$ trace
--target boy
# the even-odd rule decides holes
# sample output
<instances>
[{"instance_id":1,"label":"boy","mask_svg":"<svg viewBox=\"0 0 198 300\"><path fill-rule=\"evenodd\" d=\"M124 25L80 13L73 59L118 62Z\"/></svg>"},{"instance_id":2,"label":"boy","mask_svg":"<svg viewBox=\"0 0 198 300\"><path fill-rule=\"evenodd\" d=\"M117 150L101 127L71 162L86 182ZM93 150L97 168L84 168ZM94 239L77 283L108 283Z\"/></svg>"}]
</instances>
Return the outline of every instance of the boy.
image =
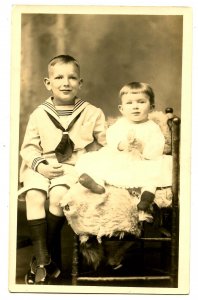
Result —
<instances>
[{"instance_id":1,"label":"boy","mask_svg":"<svg viewBox=\"0 0 198 300\"><path fill-rule=\"evenodd\" d=\"M62 209L59 204L63 196L67 191L78 179L74 166L77 159L81 154L95 147L99 147L105 144L105 118L102 110L78 98L78 94L82 86L82 80L80 77L80 68L78 62L72 57L68 55L60 55L49 61L48 68L48 78L44 79L45 87L53 94L44 103L37 107L31 115L29 120L20 153L23 159L20 174L20 182L24 185L19 192L19 196L25 193L27 220L30 228L30 232L33 246L34 255L30 264L30 269L26 276L26 284L48 284L50 279L58 277L60 273L60 254L59 235L65 219ZM46 199L49 199L49 210L46 217L45 205Z\"/></svg>"}]
</instances>

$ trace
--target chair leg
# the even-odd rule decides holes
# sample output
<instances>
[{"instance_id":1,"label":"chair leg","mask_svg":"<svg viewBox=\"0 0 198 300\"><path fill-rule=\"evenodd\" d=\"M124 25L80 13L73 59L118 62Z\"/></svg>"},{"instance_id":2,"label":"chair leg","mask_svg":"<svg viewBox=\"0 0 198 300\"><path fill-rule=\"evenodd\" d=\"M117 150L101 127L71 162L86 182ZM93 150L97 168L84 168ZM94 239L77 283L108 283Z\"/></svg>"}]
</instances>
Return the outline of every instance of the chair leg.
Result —
<instances>
[{"instance_id":1,"label":"chair leg","mask_svg":"<svg viewBox=\"0 0 198 300\"><path fill-rule=\"evenodd\" d=\"M75 233L74 235L73 251L72 266L72 285L77 285L78 275L79 259L79 244L78 237Z\"/></svg>"},{"instance_id":2,"label":"chair leg","mask_svg":"<svg viewBox=\"0 0 198 300\"><path fill-rule=\"evenodd\" d=\"M178 287L178 257L179 239L179 230L178 217L179 211L178 213L178 208L176 208L173 210L172 225L172 232L171 257L171 283L172 287Z\"/></svg>"},{"instance_id":3,"label":"chair leg","mask_svg":"<svg viewBox=\"0 0 198 300\"><path fill-rule=\"evenodd\" d=\"M172 125L172 145L173 167L173 179L172 190L173 194L172 205L172 245L171 250L172 248L171 255L171 270L172 278L171 283L173 287L177 287L178 285L178 259L179 237L179 197L178 199L179 191L179 181L180 175L179 173L180 169L179 150L180 128L180 119L178 118L173 118Z\"/></svg>"}]
</instances>

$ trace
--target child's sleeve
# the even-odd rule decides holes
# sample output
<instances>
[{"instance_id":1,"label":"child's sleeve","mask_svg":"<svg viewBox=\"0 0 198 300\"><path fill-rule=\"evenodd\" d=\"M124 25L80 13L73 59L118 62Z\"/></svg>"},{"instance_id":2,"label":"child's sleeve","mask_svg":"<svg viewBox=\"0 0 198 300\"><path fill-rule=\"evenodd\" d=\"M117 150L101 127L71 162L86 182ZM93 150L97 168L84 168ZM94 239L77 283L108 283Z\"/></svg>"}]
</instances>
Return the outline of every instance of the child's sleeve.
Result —
<instances>
[{"instance_id":1,"label":"child's sleeve","mask_svg":"<svg viewBox=\"0 0 198 300\"><path fill-rule=\"evenodd\" d=\"M94 128L93 133L94 137L97 142L98 143L103 146L106 145L106 123L105 116L102 110L100 109L98 109L98 114L96 119Z\"/></svg>"},{"instance_id":2,"label":"child's sleeve","mask_svg":"<svg viewBox=\"0 0 198 300\"><path fill-rule=\"evenodd\" d=\"M165 139L163 134L161 130L157 124L152 130L149 135L145 144L145 146L143 150L143 157L146 159L155 159L162 155L164 150L165 143Z\"/></svg>"},{"instance_id":3,"label":"child's sleeve","mask_svg":"<svg viewBox=\"0 0 198 300\"><path fill-rule=\"evenodd\" d=\"M29 168L31 168L35 171L38 165L38 164L42 162L47 163L47 162L42 156L42 148L40 144L40 137L37 126L36 125L36 120L34 116L35 115L31 115L27 126L23 142L21 148L20 155L21 153L22 158Z\"/></svg>"}]
</instances>

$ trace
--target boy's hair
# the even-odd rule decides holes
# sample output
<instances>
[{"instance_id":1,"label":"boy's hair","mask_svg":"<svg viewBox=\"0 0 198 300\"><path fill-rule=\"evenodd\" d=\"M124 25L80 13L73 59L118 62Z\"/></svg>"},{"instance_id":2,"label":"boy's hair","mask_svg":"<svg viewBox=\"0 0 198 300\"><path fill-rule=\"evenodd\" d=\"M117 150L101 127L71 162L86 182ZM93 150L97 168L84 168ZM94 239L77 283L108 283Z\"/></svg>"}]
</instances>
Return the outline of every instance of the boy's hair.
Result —
<instances>
[{"instance_id":1,"label":"boy's hair","mask_svg":"<svg viewBox=\"0 0 198 300\"><path fill-rule=\"evenodd\" d=\"M80 74L80 66L77 60L73 57L69 55L59 55L54 57L49 61L48 66L48 73L50 68L51 67L58 63L73 63L77 68Z\"/></svg>"},{"instance_id":2,"label":"boy's hair","mask_svg":"<svg viewBox=\"0 0 198 300\"><path fill-rule=\"evenodd\" d=\"M130 82L122 87L119 93L119 100L121 103L122 96L125 94L131 93L134 94L144 93L145 94L149 97L150 105L154 106L155 104L155 96L153 91L149 84L140 82Z\"/></svg>"}]
</instances>

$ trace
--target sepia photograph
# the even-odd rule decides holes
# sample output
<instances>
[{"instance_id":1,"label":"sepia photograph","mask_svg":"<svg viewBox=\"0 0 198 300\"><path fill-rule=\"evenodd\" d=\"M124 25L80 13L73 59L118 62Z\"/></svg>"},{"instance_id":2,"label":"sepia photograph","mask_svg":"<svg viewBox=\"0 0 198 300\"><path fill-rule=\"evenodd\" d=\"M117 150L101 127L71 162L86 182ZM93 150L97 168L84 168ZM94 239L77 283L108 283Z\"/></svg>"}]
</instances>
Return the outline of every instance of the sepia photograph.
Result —
<instances>
[{"instance_id":1,"label":"sepia photograph","mask_svg":"<svg viewBox=\"0 0 198 300\"><path fill-rule=\"evenodd\" d=\"M187 7L47 6L25 6L15 5L12 11L11 101L11 150L10 201L9 286L10 292L61 293L93 293L188 294L189 288L190 183L191 87L192 11Z\"/></svg>"}]
</instances>

